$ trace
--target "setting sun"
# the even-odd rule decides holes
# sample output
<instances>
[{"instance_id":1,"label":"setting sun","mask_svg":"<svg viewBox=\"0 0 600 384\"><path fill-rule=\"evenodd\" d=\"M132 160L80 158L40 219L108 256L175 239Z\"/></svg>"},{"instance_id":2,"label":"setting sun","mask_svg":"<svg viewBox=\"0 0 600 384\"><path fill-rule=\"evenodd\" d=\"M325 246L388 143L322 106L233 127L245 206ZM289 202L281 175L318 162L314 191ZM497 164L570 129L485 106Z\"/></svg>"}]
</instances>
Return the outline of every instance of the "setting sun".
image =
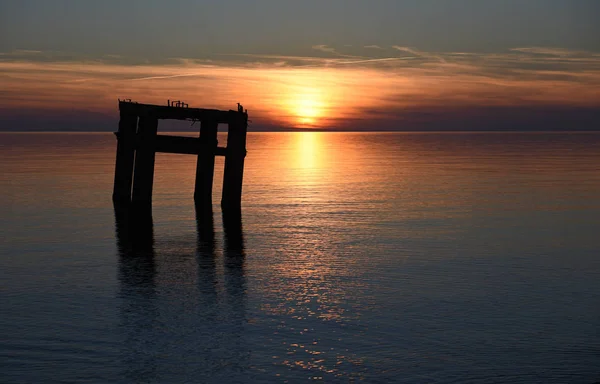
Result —
<instances>
[{"instance_id":1,"label":"setting sun","mask_svg":"<svg viewBox=\"0 0 600 384\"><path fill-rule=\"evenodd\" d=\"M293 106L293 112L297 119L298 123L302 126L312 126L316 124L319 118L323 116L324 104L318 91L313 91L300 95Z\"/></svg>"}]
</instances>

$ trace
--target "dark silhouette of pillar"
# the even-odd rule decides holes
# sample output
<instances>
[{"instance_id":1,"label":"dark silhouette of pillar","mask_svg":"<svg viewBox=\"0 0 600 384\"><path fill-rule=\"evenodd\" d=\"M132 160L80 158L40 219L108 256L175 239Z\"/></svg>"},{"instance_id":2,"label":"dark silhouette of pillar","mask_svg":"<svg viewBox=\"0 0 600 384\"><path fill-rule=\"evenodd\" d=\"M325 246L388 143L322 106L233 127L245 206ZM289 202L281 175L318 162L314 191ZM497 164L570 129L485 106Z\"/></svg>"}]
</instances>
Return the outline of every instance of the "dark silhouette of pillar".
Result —
<instances>
[{"instance_id":1,"label":"dark silhouette of pillar","mask_svg":"<svg viewBox=\"0 0 600 384\"><path fill-rule=\"evenodd\" d=\"M116 205L151 206L152 200L155 159L156 151L179 153L197 154L197 166L194 196L197 207L201 207L201 212L212 212L212 187L214 179L215 155L225 155L225 164L221 205L225 211L239 211L241 207L241 200L248 120L248 113L239 103L237 111L222 111L198 109L187 109L188 105L179 101L169 101L169 107L139 104L128 99L119 102L120 115L115 172L113 199ZM172 119L202 121L199 139L170 136L157 136L158 118L163 119ZM228 135L227 148L217 147L218 123L228 122Z\"/></svg>"},{"instance_id":2,"label":"dark silhouette of pillar","mask_svg":"<svg viewBox=\"0 0 600 384\"><path fill-rule=\"evenodd\" d=\"M138 135L137 152L135 158L135 165L132 198L132 204L140 206L151 205L152 198L153 182L155 159L155 144L158 124L158 120L150 116L140 116L138 127Z\"/></svg>"},{"instance_id":3,"label":"dark silhouette of pillar","mask_svg":"<svg viewBox=\"0 0 600 384\"><path fill-rule=\"evenodd\" d=\"M197 206L206 207L212 207L212 190L214 175L215 157L215 153L217 146L217 141L218 123L211 121L202 121L200 131L200 150L197 159L197 164L195 186L194 199Z\"/></svg>"},{"instance_id":4,"label":"dark silhouette of pillar","mask_svg":"<svg viewBox=\"0 0 600 384\"><path fill-rule=\"evenodd\" d=\"M228 138L226 155L224 173L223 187L221 204L223 209L228 209L237 210L241 208L241 200L244 164L246 153L247 115L244 113L235 113L229 121Z\"/></svg>"},{"instance_id":5,"label":"dark silhouette of pillar","mask_svg":"<svg viewBox=\"0 0 600 384\"><path fill-rule=\"evenodd\" d=\"M121 111L118 131L117 134L117 150L115 168L114 186L113 193L113 202L119 204L127 204L131 202L132 184L133 170L135 151L135 140L137 121L137 116L134 114L129 114L125 111Z\"/></svg>"}]
</instances>

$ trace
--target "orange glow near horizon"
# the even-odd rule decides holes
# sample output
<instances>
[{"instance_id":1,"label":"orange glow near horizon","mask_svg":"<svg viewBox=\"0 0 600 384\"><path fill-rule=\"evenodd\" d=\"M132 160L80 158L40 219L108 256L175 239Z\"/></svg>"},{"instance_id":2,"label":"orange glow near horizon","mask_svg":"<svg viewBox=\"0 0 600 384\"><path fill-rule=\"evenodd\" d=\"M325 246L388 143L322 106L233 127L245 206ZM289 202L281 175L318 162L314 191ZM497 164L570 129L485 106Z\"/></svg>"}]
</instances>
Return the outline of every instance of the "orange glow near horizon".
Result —
<instances>
[{"instance_id":1,"label":"orange glow near horizon","mask_svg":"<svg viewBox=\"0 0 600 384\"><path fill-rule=\"evenodd\" d=\"M129 98L143 103L166 104L167 99L183 100L193 107L233 109L239 101L249 110L253 124L303 128L324 128L337 127L350 121L356 122L390 118L402 118L405 109L424 108L428 110L496 106L600 106L600 95L597 90L600 85L600 57L593 55L586 58L561 59L560 68L549 70L524 69L523 64L552 67L559 59L521 52L504 55L475 56L419 57L420 62L404 60L365 63L313 58L310 65L296 67L278 63L199 63L185 60L167 65L128 65L115 63L85 62L0 61L0 87L4 90L0 98L4 110L40 110L57 113L64 111L92 112L105 115L116 115L116 98Z\"/></svg>"},{"instance_id":2,"label":"orange glow near horizon","mask_svg":"<svg viewBox=\"0 0 600 384\"><path fill-rule=\"evenodd\" d=\"M286 126L302 128L315 128L326 127L331 119L342 118L347 114L348 110L339 107L345 103L343 96L345 88L351 85L339 82L339 75L330 70L318 69L282 69L278 70L270 70L256 75L263 77L265 83L269 84L269 88L265 91L264 89L248 89L249 93L256 95L254 100L258 100L263 104L271 106L272 110L268 112L270 119Z\"/></svg>"},{"instance_id":3,"label":"orange glow near horizon","mask_svg":"<svg viewBox=\"0 0 600 384\"><path fill-rule=\"evenodd\" d=\"M304 87L297 90L290 90L288 95L286 97L286 108L288 113L292 118L290 123L294 124L299 127L313 127L318 126L320 121L326 114L329 108L324 97L324 91L315 87Z\"/></svg>"},{"instance_id":4,"label":"orange glow near horizon","mask_svg":"<svg viewBox=\"0 0 600 384\"><path fill-rule=\"evenodd\" d=\"M308 92L298 96L293 105L294 112L298 119L299 126L311 126L315 124L319 118L323 116L324 105L317 94L313 92Z\"/></svg>"}]
</instances>

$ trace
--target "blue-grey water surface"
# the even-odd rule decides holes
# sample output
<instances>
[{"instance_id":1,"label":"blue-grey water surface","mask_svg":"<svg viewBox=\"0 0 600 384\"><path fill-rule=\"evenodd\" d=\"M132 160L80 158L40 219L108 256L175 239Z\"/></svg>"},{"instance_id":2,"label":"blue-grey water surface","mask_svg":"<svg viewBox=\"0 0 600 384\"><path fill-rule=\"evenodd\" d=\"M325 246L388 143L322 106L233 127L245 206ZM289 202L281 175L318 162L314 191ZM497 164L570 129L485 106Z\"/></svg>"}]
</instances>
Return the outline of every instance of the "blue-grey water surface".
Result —
<instances>
[{"instance_id":1,"label":"blue-grey water surface","mask_svg":"<svg viewBox=\"0 0 600 384\"><path fill-rule=\"evenodd\" d=\"M157 154L152 224L133 232L116 219L111 200L116 141L112 134L53 133L0 134L1 191L0 214L0 383L159 383L324 382L415 383L592 383L600 380L600 133L249 133L241 219L224 226L219 206L223 161L217 160L214 194L214 219L196 220L193 197L196 158L184 155Z\"/></svg>"}]
</instances>

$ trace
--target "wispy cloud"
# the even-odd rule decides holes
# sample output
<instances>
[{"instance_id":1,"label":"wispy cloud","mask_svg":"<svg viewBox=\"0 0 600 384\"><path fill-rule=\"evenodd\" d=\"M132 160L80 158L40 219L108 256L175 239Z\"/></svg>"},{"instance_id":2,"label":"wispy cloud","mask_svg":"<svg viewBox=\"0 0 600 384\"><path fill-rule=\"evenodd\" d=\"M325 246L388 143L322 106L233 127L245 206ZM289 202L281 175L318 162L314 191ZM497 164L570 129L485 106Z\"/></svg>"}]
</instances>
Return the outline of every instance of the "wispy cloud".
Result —
<instances>
[{"instance_id":1,"label":"wispy cloud","mask_svg":"<svg viewBox=\"0 0 600 384\"><path fill-rule=\"evenodd\" d=\"M127 79L125 80L132 81L136 81L157 80L172 79L176 78L187 77L200 77L205 75L202 73L183 73L181 74L166 75L156 76L150 76L142 77Z\"/></svg>"},{"instance_id":2,"label":"wispy cloud","mask_svg":"<svg viewBox=\"0 0 600 384\"><path fill-rule=\"evenodd\" d=\"M376 49L380 50L385 49L378 45L367 45L365 46L364 47L364 48L369 49Z\"/></svg>"},{"instance_id":3,"label":"wispy cloud","mask_svg":"<svg viewBox=\"0 0 600 384\"><path fill-rule=\"evenodd\" d=\"M404 60L410 60L413 58L407 57L388 57L386 58L363 59L355 60L341 60L334 62L334 64L343 65L362 64L375 63L386 62L390 62Z\"/></svg>"},{"instance_id":4,"label":"wispy cloud","mask_svg":"<svg viewBox=\"0 0 600 384\"><path fill-rule=\"evenodd\" d=\"M445 63L446 60L441 56L437 54L427 53L429 52L423 52L413 48L395 45L394 44L393 48L401 52L403 52L408 53L417 57L427 58L431 58L439 61L443 63Z\"/></svg>"},{"instance_id":5,"label":"wispy cloud","mask_svg":"<svg viewBox=\"0 0 600 384\"><path fill-rule=\"evenodd\" d=\"M588 54L585 52L580 52L566 49L562 48L534 47L523 47L519 48L515 48L511 49L511 51L531 54L553 56L566 57L581 54Z\"/></svg>"},{"instance_id":6,"label":"wispy cloud","mask_svg":"<svg viewBox=\"0 0 600 384\"><path fill-rule=\"evenodd\" d=\"M343 57L355 57L357 56L345 54L338 52L335 48L327 46L328 45L315 45L311 47L314 50L323 52L331 54L336 56ZM350 46L345 46L348 47L352 47Z\"/></svg>"},{"instance_id":7,"label":"wispy cloud","mask_svg":"<svg viewBox=\"0 0 600 384\"><path fill-rule=\"evenodd\" d=\"M36 50L29 50L19 49L21 50L17 50L13 51L14 54L19 55L37 55L42 54L42 51Z\"/></svg>"},{"instance_id":8,"label":"wispy cloud","mask_svg":"<svg viewBox=\"0 0 600 384\"><path fill-rule=\"evenodd\" d=\"M306 103L317 105L323 115L319 123L326 127L344 120L351 121L389 116L390 112L418 108L474 108L512 106L576 106L600 108L600 58L593 53L568 51L561 49L519 48L497 53L441 52L430 53L407 47L395 46L398 56L387 57L367 56L341 55L331 47L321 45L319 49L336 57L314 57L250 54L224 55L218 60L176 58L164 63L129 65L126 58L114 57L109 60L84 58L68 59L69 55L54 55L67 58L59 60L48 60L45 53L28 56L6 55L0 58L0 102L5 108L84 109L102 112L113 111L117 97L162 104L166 99L182 99L193 105L228 109L235 101L242 101L252 112L254 121L291 125L298 113L297 104Z\"/></svg>"}]
</instances>

